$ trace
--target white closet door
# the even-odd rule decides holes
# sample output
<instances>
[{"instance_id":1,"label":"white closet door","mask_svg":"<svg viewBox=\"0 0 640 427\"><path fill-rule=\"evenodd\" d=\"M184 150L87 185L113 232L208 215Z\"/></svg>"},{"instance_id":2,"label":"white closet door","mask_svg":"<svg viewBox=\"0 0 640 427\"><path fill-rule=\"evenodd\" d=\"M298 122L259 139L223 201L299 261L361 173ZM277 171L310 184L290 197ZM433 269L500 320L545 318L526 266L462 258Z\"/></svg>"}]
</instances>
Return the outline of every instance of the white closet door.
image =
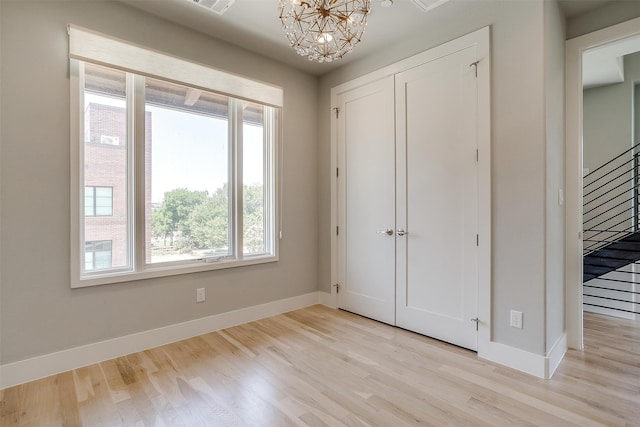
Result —
<instances>
[{"instance_id":1,"label":"white closet door","mask_svg":"<svg viewBox=\"0 0 640 427\"><path fill-rule=\"evenodd\" d=\"M344 93L338 96L339 113L338 124L339 171L339 221L341 225L338 239L339 279L338 307L390 324L395 324L395 204L394 117L394 85L393 76Z\"/></svg>"},{"instance_id":2,"label":"white closet door","mask_svg":"<svg viewBox=\"0 0 640 427\"><path fill-rule=\"evenodd\" d=\"M478 282L477 247L478 187L476 153L477 146L476 123L477 96L475 66L471 65L476 59L476 47L470 47L396 75L397 199L397 227L408 233L397 237L397 267L396 324L401 327L471 349L477 350L477 334L476 327Z\"/></svg>"}]
</instances>

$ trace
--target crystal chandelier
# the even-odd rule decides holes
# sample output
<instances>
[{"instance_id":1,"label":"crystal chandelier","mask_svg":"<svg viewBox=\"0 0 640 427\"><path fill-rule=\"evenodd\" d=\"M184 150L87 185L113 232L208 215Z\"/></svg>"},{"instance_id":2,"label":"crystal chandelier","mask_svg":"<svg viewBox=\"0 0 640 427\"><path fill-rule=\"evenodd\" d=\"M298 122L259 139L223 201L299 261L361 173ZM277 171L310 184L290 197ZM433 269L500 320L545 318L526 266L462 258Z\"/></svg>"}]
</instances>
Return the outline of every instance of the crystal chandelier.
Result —
<instances>
[{"instance_id":1,"label":"crystal chandelier","mask_svg":"<svg viewBox=\"0 0 640 427\"><path fill-rule=\"evenodd\" d=\"M365 29L367 16L370 10L371 0L279 0L280 17L283 28L292 46L298 54L319 62L330 62L342 58L345 54L349 53L360 40Z\"/></svg>"}]
</instances>

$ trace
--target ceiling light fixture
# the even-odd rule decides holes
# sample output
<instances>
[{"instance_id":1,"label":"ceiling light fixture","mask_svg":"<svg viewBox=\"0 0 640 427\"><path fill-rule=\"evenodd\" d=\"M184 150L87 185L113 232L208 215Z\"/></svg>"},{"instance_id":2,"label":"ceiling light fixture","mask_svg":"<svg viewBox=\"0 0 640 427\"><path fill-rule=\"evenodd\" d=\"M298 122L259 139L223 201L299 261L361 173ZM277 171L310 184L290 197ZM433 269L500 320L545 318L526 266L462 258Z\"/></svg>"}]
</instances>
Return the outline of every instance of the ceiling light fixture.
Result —
<instances>
[{"instance_id":1,"label":"ceiling light fixture","mask_svg":"<svg viewBox=\"0 0 640 427\"><path fill-rule=\"evenodd\" d=\"M352 50L355 45L359 43L365 29L367 16L370 10L370 0L279 0L280 18L282 26L291 45L298 54L319 62L331 62L341 58Z\"/></svg>"}]
</instances>

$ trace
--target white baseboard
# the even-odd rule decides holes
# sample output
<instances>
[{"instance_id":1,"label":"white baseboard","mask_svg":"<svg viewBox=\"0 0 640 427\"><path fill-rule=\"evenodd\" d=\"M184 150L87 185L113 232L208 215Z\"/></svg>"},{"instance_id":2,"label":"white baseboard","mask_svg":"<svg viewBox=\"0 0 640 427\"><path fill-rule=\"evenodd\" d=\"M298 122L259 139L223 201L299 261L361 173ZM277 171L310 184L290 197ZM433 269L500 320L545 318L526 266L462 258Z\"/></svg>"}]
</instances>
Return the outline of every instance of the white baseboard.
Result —
<instances>
[{"instance_id":1,"label":"white baseboard","mask_svg":"<svg viewBox=\"0 0 640 427\"><path fill-rule=\"evenodd\" d=\"M327 298L324 292L313 292L307 294L223 313L168 326L69 349L7 364L0 366L0 389L24 383L103 361L167 344L222 329L272 316L323 302Z\"/></svg>"},{"instance_id":2,"label":"white baseboard","mask_svg":"<svg viewBox=\"0 0 640 427\"><path fill-rule=\"evenodd\" d=\"M545 378L550 379L553 375L560 364L568 348L567 339L567 334L563 333L552 347L548 353L545 359L546 364L545 369Z\"/></svg>"},{"instance_id":3,"label":"white baseboard","mask_svg":"<svg viewBox=\"0 0 640 427\"><path fill-rule=\"evenodd\" d=\"M567 335L564 333L556 342L549 352L547 356L540 355L496 342L491 342L483 348L478 350L478 357L530 374L543 379L550 379L562 360L567 350Z\"/></svg>"},{"instance_id":4,"label":"white baseboard","mask_svg":"<svg viewBox=\"0 0 640 427\"><path fill-rule=\"evenodd\" d=\"M335 296L329 293L321 291L318 291L319 297L319 303L328 307L333 308L337 308L337 305Z\"/></svg>"},{"instance_id":5,"label":"white baseboard","mask_svg":"<svg viewBox=\"0 0 640 427\"><path fill-rule=\"evenodd\" d=\"M478 357L527 373L540 378L545 378L545 357L520 349L492 341L486 345L484 349L479 348Z\"/></svg>"},{"instance_id":6,"label":"white baseboard","mask_svg":"<svg viewBox=\"0 0 640 427\"><path fill-rule=\"evenodd\" d=\"M478 352L478 357L545 379L550 379L562 360L567 350L567 336L565 332L556 342L549 352L547 356L539 355L520 349L495 342L490 342L485 345L480 345ZM337 308L337 304L336 295L319 291L319 303L332 308Z\"/></svg>"},{"instance_id":7,"label":"white baseboard","mask_svg":"<svg viewBox=\"0 0 640 427\"><path fill-rule=\"evenodd\" d=\"M0 390L9 387L136 352L145 350L207 333L317 304L321 304L336 309L335 295L319 291L303 295L254 306L125 336L69 349L7 364L0 366ZM567 349L567 335L563 334L553 346L546 357L502 344L493 342L479 349L478 356L496 363L546 379L551 377L559 365Z\"/></svg>"}]
</instances>

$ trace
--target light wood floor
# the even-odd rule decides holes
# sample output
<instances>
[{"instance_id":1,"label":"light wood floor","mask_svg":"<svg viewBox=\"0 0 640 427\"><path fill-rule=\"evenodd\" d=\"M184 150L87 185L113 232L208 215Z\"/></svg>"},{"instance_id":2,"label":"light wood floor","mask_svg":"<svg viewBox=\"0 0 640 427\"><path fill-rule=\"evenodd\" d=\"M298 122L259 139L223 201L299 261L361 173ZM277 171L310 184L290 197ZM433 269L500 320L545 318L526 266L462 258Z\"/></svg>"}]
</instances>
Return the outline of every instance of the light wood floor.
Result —
<instances>
[{"instance_id":1,"label":"light wood floor","mask_svg":"<svg viewBox=\"0 0 640 427\"><path fill-rule=\"evenodd\" d=\"M320 306L315 306L123 357L0 391L0 419L3 426L23 425L36 426L209 426L226 425L271 426L305 425L314 426L398 426L409 425L502 426L525 425L555 426L640 425L640 327L638 323L591 314L585 314L586 352L569 351L552 380L546 381L477 359L475 353L347 313Z\"/></svg>"}]
</instances>

